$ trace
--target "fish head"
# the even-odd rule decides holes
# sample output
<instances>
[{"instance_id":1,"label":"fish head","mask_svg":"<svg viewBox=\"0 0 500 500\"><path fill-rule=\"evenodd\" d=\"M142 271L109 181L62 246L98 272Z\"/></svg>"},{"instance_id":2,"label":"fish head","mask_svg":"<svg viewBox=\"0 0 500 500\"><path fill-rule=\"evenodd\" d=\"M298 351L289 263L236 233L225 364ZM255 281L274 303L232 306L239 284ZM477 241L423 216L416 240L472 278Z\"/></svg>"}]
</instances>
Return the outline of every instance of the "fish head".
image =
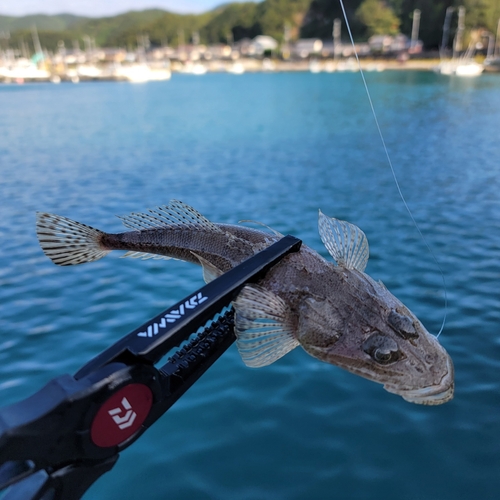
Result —
<instances>
[{"instance_id":1,"label":"fish head","mask_svg":"<svg viewBox=\"0 0 500 500\"><path fill-rule=\"evenodd\" d=\"M417 404L436 405L452 400L454 388L454 370L451 358L435 337L429 333L415 315L380 283L375 282L367 275L356 270L342 270L347 277L343 293L338 290L331 296L310 296L304 299L299 307L298 339L303 348L311 355L321 360L341 367L360 376L382 384L387 391L401 396L406 400Z\"/></svg>"}]
</instances>

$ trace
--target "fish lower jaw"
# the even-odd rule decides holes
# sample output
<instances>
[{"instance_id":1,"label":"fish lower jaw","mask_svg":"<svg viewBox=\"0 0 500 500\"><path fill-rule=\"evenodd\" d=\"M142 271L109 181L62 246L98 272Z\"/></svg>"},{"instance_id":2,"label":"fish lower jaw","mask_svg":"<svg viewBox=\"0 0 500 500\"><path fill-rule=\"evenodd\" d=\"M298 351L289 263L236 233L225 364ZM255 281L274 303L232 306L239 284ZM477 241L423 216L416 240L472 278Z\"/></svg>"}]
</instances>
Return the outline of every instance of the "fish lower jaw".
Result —
<instances>
[{"instance_id":1,"label":"fish lower jaw","mask_svg":"<svg viewBox=\"0 0 500 500\"><path fill-rule=\"evenodd\" d=\"M412 403L426 405L438 405L443 404L451 400L454 394L454 372L451 360L448 360L448 369L447 373L443 378L440 384L432 386L409 390L398 390L389 385L385 385L384 388L389 392L395 393L407 401Z\"/></svg>"},{"instance_id":2,"label":"fish lower jaw","mask_svg":"<svg viewBox=\"0 0 500 500\"><path fill-rule=\"evenodd\" d=\"M408 393L399 393L400 396L407 401L417 404L428 405L438 405L443 404L449 401L453 398L454 392L454 385L452 385L444 390L439 390L438 392L430 393L427 388L419 390L411 391L406 392Z\"/></svg>"}]
</instances>

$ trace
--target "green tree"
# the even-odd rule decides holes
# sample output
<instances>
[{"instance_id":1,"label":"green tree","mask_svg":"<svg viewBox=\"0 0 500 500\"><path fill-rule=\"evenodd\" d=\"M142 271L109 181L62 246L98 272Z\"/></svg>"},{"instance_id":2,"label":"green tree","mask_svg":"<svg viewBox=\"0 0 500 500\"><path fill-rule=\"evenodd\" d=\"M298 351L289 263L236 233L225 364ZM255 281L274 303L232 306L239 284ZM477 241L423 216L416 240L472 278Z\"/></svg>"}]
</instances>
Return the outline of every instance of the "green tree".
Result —
<instances>
[{"instance_id":1,"label":"green tree","mask_svg":"<svg viewBox=\"0 0 500 500\"><path fill-rule=\"evenodd\" d=\"M257 5L257 22L261 25L263 34L271 36L280 41L284 39L284 25L287 24L292 27L292 35L294 39L298 33L312 0L265 0Z\"/></svg>"},{"instance_id":2,"label":"green tree","mask_svg":"<svg viewBox=\"0 0 500 500\"><path fill-rule=\"evenodd\" d=\"M496 32L497 24L500 17L500 0L462 0L454 2L455 6L463 5L466 9L465 22L466 27L470 29L485 28L494 33Z\"/></svg>"},{"instance_id":3,"label":"green tree","mask_svg":"<svg viewBox=\"0 0 500 500\"><path fill-rule=\"evenodd\" d=\"M80 38L69 31L42 31L41 29L38 33L39 38L42 48L52 51L56 51L58 47L59 42L63 42L66 48L72 48L73 44L73 40ZM20 29L12 33L9 42L9 46L16 49L20 49L23 45L28 51L29 55L33 55L35 51L31 29Z\"/></svg>"},{"instance_id":4,"label":"green tree","mask_svg":"<svg viewBox=\"0 0 500 500\"><path fill-rule=\"evenodd\" d=\"M205 25L201 32L201 37L210 43L226 42L231 33L235 42L245 37L252 38L263 33L256 20L256 10L257 4L250 2L245 3L239 3L229 4L223 8L221 8L219 13Z\"/></svg>"},{"instance_id":5,"label":"green tree","mask_svg":"<svg viewBox=\"0 0 500 500\"><path fill-rule=\"evenodd\" d=\"M441 44L446 11L447 7L453 7L454 11L451 20L449 45L455 34L457 25L458 6L464 6L466 10L465 21L466 33L472 29L486 28L490 32L495 33L498 20L500 16L500 0L402 0L400 18L402 23L401 28L402 32L408 35L411 33L412 18L414 9L421 10L420 38L428 49L432 48L436 49ZM391 4L394 8L393 0L391 0Z\"/></svg>"},{"instance_id":6,"label":"green tree","mask_svg":"<svg viewBox=\"0 0 500 500\"><path fill-rule=\"evenodd\" d=\"M94 38L98 46L104 47L117 46L134 48L137 44L137 35L148 35L152 45L160 45L167 40L169 44L176 45L181 32L188 43L194 31L199 32L203 43L225 42L232 37L236 41L244 37L252 38L259 34L270 35L281 41L285 24L290 25L292 38L320 38L324 40L332 40L332 27L334 19L340 18L342 22L342 39L347 42L347 33L343 16L338 0L264 0L260 2L228 3L208 12L196 15L182 15L155 9L127 13L105 18L87 18L66 15L52 16L30 16L18 17L0 16L0 31L10 31L10 38L2 43L15 48L20 46L32 48L31 25L37 26L42 46L55 51L59 41L64 41L67 48L73 46L73 40L81 40L86 35ZM343 0L355 40L364 41L369 35L377 33L386 34L401 32L409 36L411 32L414 9L420 9L421 15L419 36L427 49L437 49L442 42L442 30L447 7L455 8L451 19L450 44L456 31L458 7L463 5L466 9L465 22L465 44L471 30L487 30L495 34L500 12L500 0Z\"/></svg>"},{"instance_id":7,"label":"green tree","mask_svg":"<svg viewBox=\"0 0 500 500\"><path fill-rule=\"evenodd\" d=\"M368 35L375 35L380 34L395 35L399 33L400 21L392 9L384 2L380 0L365 0L356 11L356 16L367 28Z\"/></svg>"},{"instance_id":8,"label":"green tree","mask_svg":"<svg viewBox=\"0 0 500 500\"><path fill-rule=\"evenodd\" d=\"M401 7L400 20L401 18L401 32L409 36L411 33L413 18L413 13L415 9L420 9L421 14L419 37L428 49L437 49L441 44L443 32L442 28L445 19L446 9L453 4L453 0L403 0Z\"/></svg>"},{"instance_id":9,"label":"green tree","mask_svg":"<svg viewBox=\"0 0 500 500\"><path fill-rule=\"evenodd\" d=\"M342 10L339 2L330 0L312 0L304 19L301 29L301 37L306 38L320 38L324 40L332 40L333 23L335 19L340 19L341 23L342 39L347 42L348 36ZM344 3L347 16L355 40L364 40L366 28L358 19L354 14L361 3L361 0L350 0Z\"/></svg>"}]
</instances>

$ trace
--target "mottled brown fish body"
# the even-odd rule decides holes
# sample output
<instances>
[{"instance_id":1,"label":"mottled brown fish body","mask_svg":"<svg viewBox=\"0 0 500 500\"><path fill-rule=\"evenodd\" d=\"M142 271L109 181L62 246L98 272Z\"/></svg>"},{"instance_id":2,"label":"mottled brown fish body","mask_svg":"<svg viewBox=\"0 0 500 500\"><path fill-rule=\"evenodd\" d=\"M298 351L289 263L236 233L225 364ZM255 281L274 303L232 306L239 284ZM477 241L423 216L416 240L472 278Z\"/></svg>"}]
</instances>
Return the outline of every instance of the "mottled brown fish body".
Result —
<instances>
[{"instance_id":1,"label":"mottled brown fish body","mask_svg":"<svg viewBox=\"0 0 500 500\"><path fill-rule=\"evenodd\" d=\"M225 272L239 264L270 244L270 238L266 233L229 225L218 225L221 229L221 233L199 230L194 231L186 228L162 228L113 234L103 233L100 240L101 247L108 250L122 250L150 254L161 255L193 263L200 264L199 256L211 263L221 271ZM247 236L246 240L241 236Z\"/></svg>"},{"instance_id":2,"label":"mottled brown fish body","mask_svg":"<svg viewBox=\"0 0 500 500\"><path fill-rule=\"evenodd\" d=\"M382 285L364 273L368 257L368 245L365 234L352 224L319 213L319 227L321 239L337 264L331 263L304 244L298 252L288 255L272 268L258 284L245 286L234 302L237 346L245 364L252 367L262 367L274 362L299 345L312 356L384 385L385 389L413 402L421 404L440 404L452 399L454 384L453 364L447 353L434 337L430 335L415 315ZM130 257L174 258L202 265L205 280L209 281L239 264L279 239L282 235L233 225L213 223L182 202L175 201L143 214L132 214L121 219L131 231L114 234L106 233L63 217L44 213L38 214L37 233L44 252L58 265L73 265L100 259L112 250L125 250Z\"/></svg>"}]
</instances>

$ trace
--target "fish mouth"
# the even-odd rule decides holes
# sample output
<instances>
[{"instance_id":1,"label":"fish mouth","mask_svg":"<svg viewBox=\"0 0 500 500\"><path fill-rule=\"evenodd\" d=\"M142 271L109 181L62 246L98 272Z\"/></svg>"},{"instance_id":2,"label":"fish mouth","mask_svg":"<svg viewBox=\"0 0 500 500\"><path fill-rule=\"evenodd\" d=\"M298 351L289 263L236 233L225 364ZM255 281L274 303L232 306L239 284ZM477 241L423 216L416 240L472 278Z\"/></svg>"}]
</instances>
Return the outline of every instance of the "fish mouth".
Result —
<instances>
[{"instance_id":1,"label":"fish mouth","mask_svg":"<svg viewBox=\"0 0 500 500\"><path fill-rule=\"evenodd\" d=\"M418 389L406 390L400 391L385 387L389 392L393 392L399 395L409 402L425 405L439 405L447 402L453 398L454 392L454 372L453 365L449 357L447 360L447 371L439 384Z\"/></svg>"}]
</instances>

